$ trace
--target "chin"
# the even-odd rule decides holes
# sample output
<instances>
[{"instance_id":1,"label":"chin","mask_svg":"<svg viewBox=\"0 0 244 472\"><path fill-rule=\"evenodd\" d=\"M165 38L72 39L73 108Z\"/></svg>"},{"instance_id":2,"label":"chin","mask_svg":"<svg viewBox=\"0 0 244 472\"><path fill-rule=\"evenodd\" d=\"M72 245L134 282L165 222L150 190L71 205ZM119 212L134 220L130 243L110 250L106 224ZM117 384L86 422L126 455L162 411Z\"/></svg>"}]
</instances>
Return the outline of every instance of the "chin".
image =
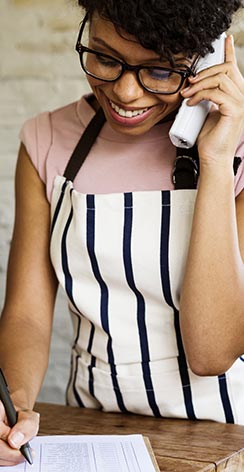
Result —
<instances>
[{"instance_id":1,"label":"chin","mask_svg":"<svg viewBox=\"0 0 244 472\"><path fill-rule=\"evenodd\" d=\"M155 124L153 124L146 126L125 126L118 124L113 121L108 119L107 121L113 130L121 134L131 136L139 136L144 134L148 132L154 125Z\"/></svg>"}]
</instances>

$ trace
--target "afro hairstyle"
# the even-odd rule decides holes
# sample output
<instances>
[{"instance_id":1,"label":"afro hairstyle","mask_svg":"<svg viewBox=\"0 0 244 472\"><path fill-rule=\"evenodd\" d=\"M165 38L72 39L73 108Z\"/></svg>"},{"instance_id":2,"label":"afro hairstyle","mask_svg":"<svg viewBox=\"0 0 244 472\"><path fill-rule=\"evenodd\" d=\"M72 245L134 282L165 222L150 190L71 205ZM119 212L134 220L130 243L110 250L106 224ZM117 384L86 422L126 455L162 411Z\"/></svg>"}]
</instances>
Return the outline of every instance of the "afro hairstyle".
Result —
<instances>
[{"instance_id":1,"label":"afro hairstyle","mask_svg":"<svg viewBox=\"0 0 244 472\"><path fill-rule=\"evenodd\" d=\"M211 45L213 41L219 37L221 33L227 30L230 26L234 14L239 8L243 7L243 0L181 0L180 2L176 0L78 0L78 4L84 8L90 19L95 11L104 19L111 21L114 25L118 33L123 36L123 32L134 36L137 40L144 48L153 50L161 56L170 57L175 54L184 53L187 57L191 57L196 53L203 56L208 52L213 50Z\"/></svg>"}]
</instances>

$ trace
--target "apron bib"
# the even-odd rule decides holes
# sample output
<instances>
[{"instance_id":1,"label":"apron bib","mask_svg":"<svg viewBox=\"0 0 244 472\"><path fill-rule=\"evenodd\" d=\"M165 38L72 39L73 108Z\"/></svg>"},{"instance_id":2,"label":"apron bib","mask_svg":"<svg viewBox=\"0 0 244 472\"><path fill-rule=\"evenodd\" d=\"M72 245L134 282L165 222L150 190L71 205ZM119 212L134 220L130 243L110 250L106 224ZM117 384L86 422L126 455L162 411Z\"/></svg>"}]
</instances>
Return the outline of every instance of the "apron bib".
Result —
<instances>
[{"instance_id":1,"label":"apron bib","mask_svg":"<svg viewBox=\"0 0 244 472\"><path fill-rule=\"evenodd\" d=\"M179 323L179 299L189 243L197 189L182 189L170 191L143 191L109 194L83 194L74 190L73 181L104 122L104 115L99 111L83 135L75 150L63 176L56 176L51 205L52 218L51 239L51 257L59 282L67 294L74 330L74 340L72 348L70 381L67 390L67 404L116 412L130 412L161 417L171 417L195 419L210 419L215 421L244 423L244 411L242 399L244 392L244 364L239 358L228 372L218 377L199 377L192 373L187 364L182 342Z\"/></svg>"}]
</instances>

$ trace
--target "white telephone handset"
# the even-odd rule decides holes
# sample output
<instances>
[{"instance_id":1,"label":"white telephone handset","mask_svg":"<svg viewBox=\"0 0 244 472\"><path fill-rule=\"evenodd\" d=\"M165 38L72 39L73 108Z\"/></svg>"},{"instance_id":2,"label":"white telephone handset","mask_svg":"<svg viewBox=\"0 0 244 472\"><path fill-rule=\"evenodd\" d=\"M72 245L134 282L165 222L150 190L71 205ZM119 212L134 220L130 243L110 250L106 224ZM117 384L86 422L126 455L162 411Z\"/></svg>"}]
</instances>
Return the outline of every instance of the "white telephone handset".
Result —
<instances>
[{"instance_id":1,"label":"white telephone handset","mask_svg":"<svg viewBox=\"0 0 244 472\"><path fill-rule=\"evenodd\" d=\"M198 135L210 110L211 102L204 100L195 106L187 106L187 99L184 99L178 112L174 122L169 132L170 139L175 146L185 148L191 148L195 143ZM213 65L223 63L225 54L225 39L226 35L224 32L220 37L212 43L214 49L214 53L209 53L204 57L200 59L197 65L196 72L198 72Z\"/></svg>"}]
</instances>

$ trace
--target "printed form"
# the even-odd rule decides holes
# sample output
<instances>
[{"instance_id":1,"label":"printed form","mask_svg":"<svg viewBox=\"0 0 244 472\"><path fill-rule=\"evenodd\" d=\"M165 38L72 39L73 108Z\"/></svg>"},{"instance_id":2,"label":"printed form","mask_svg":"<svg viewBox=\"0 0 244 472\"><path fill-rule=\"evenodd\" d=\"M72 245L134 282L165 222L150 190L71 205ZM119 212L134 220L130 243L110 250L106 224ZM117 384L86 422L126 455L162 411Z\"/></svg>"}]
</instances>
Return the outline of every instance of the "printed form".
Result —
<instances>
[{"instance_id":1,"label":"printed form","mask_svg":"<svg viewBox=\"0 0 244 472\"><path fill-rule=\"evenodd\" d=\"M4 472L91 472L155 472L155 468L152 461L142 435L84 435L75 435L65 436L57 435L55 436L38 436L31 441L31 446L35 451L34 462L31 466L27 462L11 467L4 467Z\"/></svg>"}]
</instances>

